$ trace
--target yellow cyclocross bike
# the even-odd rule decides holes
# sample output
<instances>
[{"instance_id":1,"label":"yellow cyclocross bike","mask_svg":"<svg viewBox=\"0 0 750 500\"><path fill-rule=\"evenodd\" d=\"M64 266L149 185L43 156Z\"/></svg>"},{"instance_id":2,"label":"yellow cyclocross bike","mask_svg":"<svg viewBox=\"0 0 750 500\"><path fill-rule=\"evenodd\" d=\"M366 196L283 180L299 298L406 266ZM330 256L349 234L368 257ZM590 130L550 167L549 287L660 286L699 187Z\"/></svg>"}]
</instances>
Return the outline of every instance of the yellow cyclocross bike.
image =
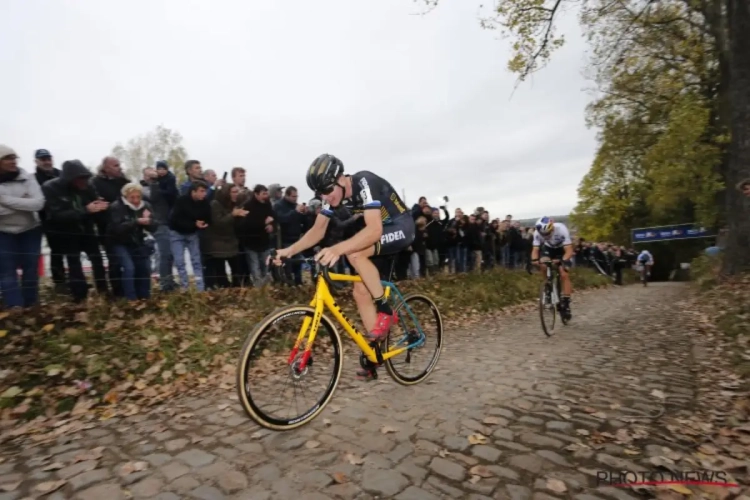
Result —
<instances>
[{"instance_id":1,"label":"yellow cyclocross bike","mask_svg":"<svg viewBox=\"0 0 750 500\"><path fill-rule=\"evenodd\" d=\"M442 318L433 300L422 294L402 295L394 283L382 280L386 295L399 319L382 343L368 341L344 314L330 290L344 288L343 282L361 281L358 276L333 273L310 258L284 259L283 266L309 264L316 270L316 292L309 305L292 305L281 307L264 318L249 335L241 350L237 370L237 384L240 402L249 417L263 427L274 430L291 430L313 421L330 401L341 377L344 360L341 338L335 323L323 311L328 311L339 326L350 336L361 351L359 365L377 378L376 368L384 364L389 375L400 385L413 385L425 380L436 366L442 347ZM391 258L391 275L395 261Z\"/></svg>"}]
</instances>

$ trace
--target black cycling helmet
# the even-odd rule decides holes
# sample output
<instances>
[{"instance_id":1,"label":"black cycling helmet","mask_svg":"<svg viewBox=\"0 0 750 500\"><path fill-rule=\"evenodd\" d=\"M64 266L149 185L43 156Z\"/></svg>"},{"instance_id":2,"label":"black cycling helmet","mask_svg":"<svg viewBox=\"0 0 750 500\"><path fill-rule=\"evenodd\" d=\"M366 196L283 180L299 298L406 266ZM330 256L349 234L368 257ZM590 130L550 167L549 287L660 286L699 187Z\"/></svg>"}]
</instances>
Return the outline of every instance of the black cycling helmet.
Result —
<instances>
[{"instance_id":1,"label":"black cycling helmet","mask_svg":"<svg viewBox=\"0 0 750 500\"><path fill-rule=\"evenodd\" d=\"M337 178L344 174L344 167L343 162L333 155L326 154L322 154L314 160L308 170L306 178L308 187L316 193L328 194L332 191L336 184Z\"/></svg>"}]
</instances>

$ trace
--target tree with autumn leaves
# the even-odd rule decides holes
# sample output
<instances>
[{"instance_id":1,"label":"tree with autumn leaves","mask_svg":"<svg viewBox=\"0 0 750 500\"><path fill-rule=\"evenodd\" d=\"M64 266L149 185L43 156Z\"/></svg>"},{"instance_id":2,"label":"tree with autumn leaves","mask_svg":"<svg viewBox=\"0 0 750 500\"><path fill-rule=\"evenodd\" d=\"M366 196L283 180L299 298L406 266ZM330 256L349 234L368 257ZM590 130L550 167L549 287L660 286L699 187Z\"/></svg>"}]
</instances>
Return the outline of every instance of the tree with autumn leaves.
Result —
<instances>
[{"instance_id":1,"label":"tree with autumn leaves","mask_svg":"<svg viewBox=\"0 0 750 500\"><path fill-rule=\"evenodd\" d=\"M143 168L155 166L156 161L163 160L167 162L170 168L180 182L186 180L186 174L184 170L184 165L188 157L186 149L182 144L183 138L180 133L160 125L153 130L128 140L125 144L119 143L113 148L111 155L119 159L126 175L132 179L139 179Z\"/></svg>"},{"instance_id":2,"label":"tree with autumn leaves","mask_svg":"<svg viewBox=\"0 0 750 500\"><path fill-rule=\"evenodd\" d=\"M565 41L555 30L562 9L574 5L578 8L580 24L594 51L589 65L600 96L587 109L588 124L599 128L599 145L594 162L579 186L579 202L572 215L581 233L591 239L627 241L632 227L696 221L712 227L729 227L729 235L724 262L724 273L735 274L750 268L750 209L734 185L750 175L750 36L750 3L745 0L588 0L581 3L570 0L498 0L491 17L483 20L482 27L499 28L514 39L513 55L507 66L523 80L543 66ZM434 7L440 0L424 0Z\"/></svg>"}]
</instances>

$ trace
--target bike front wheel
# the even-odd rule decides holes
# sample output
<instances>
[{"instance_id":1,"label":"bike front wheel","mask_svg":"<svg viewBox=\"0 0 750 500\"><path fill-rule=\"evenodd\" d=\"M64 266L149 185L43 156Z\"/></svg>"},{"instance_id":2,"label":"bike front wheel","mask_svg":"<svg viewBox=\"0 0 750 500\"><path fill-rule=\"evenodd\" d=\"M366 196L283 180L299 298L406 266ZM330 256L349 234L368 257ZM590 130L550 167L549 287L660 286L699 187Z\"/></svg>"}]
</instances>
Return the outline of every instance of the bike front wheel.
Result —
<instances>
[{"instance_id":1,"label":"bike front wheel","mask_svg":"<svg viewBox=\"0 0 750 500\"><path fill-rule=\"evenodd\" d=\"M299 305L283 307L270 314L259 323L247 338L240 352L236 374L239 400L246 414L260 426L273 430L281 431L295 429L313 420L330 401L340 379L343 363L343 352L340 336L335 326L328 317L322 315L314 343L308 351L305 344L315 312L312 307ZM306 328L302 344L295 349L295 342L303 328Z\"/></svg>"},{"instance_id":2,"label":"bike front wheel","mask_svg":"<svg viewBox=\"0 0 750 500\"><path fill-rule=\"evenodd\" d=\"M443 325L442 318L434 301L425 295L417 294L408 294L399 304L395 311L399 317L398 325L393 325L384 345L384 353L409 346L408 350L385 361L386 370L394 381L402 385L413 385L425 380L435 368L443 346ZM423 363L419 363L419 359L423 359Z\"/></svg>"},{"instance_id":3,"label":"bike front wheel","mask_svg":"<svg viewBox=\"0 0 750 500\"><path fill-rule=\"evenodd\" d=\"M550 337L554 334L554 330L557 316L556 305L552 303L552 288L548 281L541 284L539 302L539 310L542 329L546 336ZM545 317L549 314L549 318Z\"/></svg>"}]
</instances>

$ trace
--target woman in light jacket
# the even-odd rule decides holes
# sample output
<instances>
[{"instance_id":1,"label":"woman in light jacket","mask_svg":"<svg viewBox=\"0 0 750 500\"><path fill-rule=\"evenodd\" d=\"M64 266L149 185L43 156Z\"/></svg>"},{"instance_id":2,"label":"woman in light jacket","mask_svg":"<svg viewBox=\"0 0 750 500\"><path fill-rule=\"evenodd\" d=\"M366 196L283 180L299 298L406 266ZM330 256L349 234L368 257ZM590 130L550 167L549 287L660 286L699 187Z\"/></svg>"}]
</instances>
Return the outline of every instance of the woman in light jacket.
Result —
<instances>
[{"instance_id":1,"label":"woman in light jacket","mask_svg":"<svg viewBox=\"0 0 750 500\"><path fill-rule=\"evenodd\" d=\"M158 227L159 222L154 219L153 209L149 203L143 200L142 187L137 182L124 185L121 191L122 197L111 205L109 211L110 220L107 226L108 237L113 246L123 271L122 278L124 295L128 300L145 299L150 298L151 278L150 256L152 249L146 242L146 231L153 234Z\"/></svg>"},{"instance_id":2,"label":"woman in light jacket","mask_svg":"<svg viewBox=\"0 0 750 500\"><path fill-rule=\"evenodd\" d=\"M0 289L4 306L10 308L22 308L34 306L38 301L39 275L38 266L41 249L42 233L38 213L44 206L44 197L36 179L18 167L16 152L8 146L0 145ZM17 271L20 267L22 274L19 282Z\"/></svg>"}]
</instances>

